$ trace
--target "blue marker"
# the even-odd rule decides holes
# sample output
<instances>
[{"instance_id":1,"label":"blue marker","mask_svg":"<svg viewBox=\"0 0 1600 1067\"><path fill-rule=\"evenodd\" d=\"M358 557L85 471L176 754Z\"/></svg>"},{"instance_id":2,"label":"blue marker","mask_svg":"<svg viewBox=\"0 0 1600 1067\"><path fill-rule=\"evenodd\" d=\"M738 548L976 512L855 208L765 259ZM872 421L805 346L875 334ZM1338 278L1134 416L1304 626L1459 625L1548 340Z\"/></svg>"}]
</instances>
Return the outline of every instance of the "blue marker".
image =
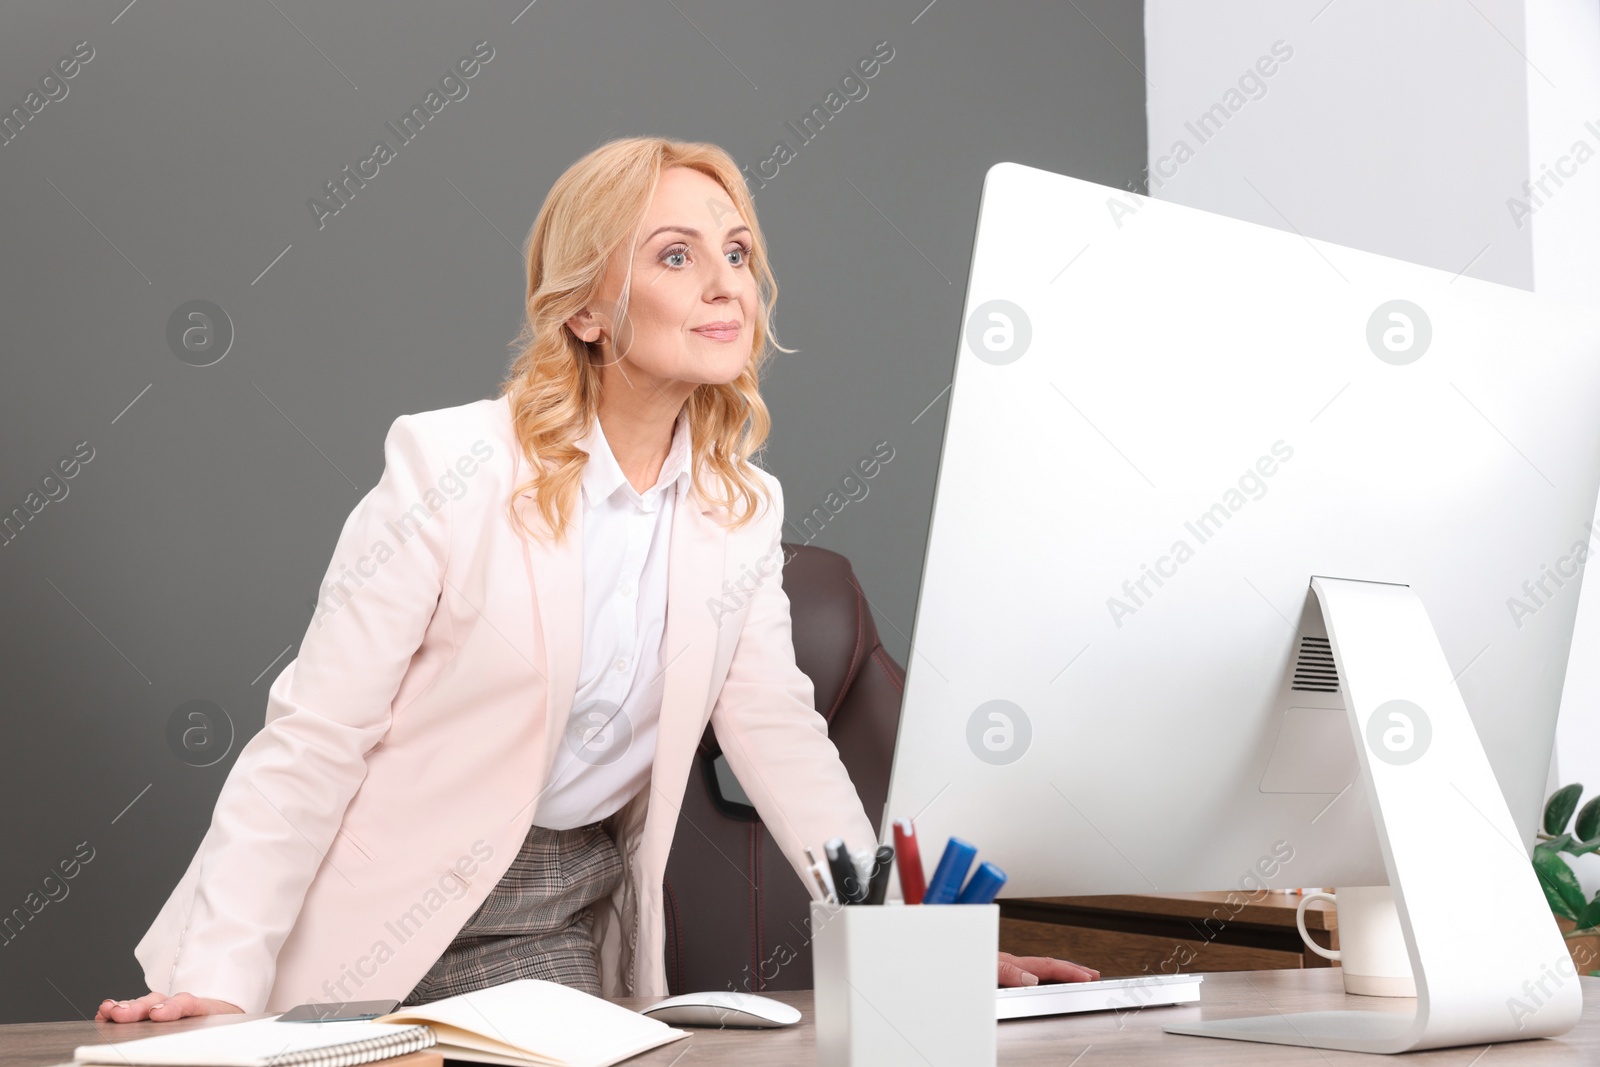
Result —
<instances>
[{"instance_id":1,"label":"blue marker","mask_svg":"<svg viewBox=\"0 0 1600 1067\"><path fill-rule=\"evenodd\" d=\"M923 900L923 904L949 904L955 901L977 852L976 847L966 841L951 836L928 884Z\"/></svg>"},{"instance_id":2,"label":"blue marker","mask_svg":"<svg viewBox=\"0 0 1600 1067\"><path fill-rule=\"evenodd\" d=\"M984 862L979 866L957 898L955 904L987 904L992 902L1007 879L1006 873L991 862Z\"/></svg>"}]
</instances>

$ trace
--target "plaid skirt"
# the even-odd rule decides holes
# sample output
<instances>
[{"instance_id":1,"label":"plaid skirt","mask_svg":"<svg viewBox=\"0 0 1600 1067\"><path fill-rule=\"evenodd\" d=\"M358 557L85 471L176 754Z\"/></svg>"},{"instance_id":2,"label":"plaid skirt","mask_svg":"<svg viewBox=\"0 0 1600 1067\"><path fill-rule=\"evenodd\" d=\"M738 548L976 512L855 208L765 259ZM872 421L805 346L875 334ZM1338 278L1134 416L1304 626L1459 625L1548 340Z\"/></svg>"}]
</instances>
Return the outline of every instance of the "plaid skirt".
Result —
<instances>
[{"instance_id":1,"label":"plaid skirt","mask_svg":"<svg viewBox=\"0 0 1600 1067\"><path fill-rule=\"evenodd\" d=\"M622 875L622 861L615 844L600 822L564 831L533 826L506 873L440 957L401 1004L411 1006L523 978L535 978L561 983L598 996L601 992L589 905L616 889Z\"/></svg>"}]
</instances>

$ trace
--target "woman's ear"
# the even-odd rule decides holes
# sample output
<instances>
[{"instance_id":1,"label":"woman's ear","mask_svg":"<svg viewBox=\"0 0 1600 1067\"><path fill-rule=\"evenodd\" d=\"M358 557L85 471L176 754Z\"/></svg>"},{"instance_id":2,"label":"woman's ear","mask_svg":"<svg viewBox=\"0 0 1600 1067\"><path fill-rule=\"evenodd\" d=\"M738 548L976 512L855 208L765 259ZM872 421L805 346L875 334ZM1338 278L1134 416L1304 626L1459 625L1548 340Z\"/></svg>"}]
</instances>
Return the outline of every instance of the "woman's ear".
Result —
<instances>
[{"instance_id":1,"label":"woman's ear","mask_svg":"<svg viewBox=\"0 0 1600 1067\"><path fill-rule=\"evenodd\" d=\"M566 322L567 326L579 340L589 343L600 341L602 330L597 317L591 310L585 309L570 317Z\"/></svg>"}]
</instances>

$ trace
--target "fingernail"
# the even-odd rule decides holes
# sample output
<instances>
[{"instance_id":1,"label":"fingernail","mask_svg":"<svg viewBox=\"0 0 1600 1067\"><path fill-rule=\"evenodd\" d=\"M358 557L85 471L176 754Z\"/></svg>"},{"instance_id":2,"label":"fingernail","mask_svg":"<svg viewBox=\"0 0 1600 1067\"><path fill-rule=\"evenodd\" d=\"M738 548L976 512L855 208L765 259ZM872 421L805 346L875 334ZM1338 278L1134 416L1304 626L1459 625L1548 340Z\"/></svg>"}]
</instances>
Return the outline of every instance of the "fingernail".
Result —
<instances>
[{"instance_id":1,"label":"fingernail","mask_svg":"<svg viewBox=\"0 0 1600 1067\"><path fill-rule=\"evenodd\" d=\"M159 1010L165 1007L165 1002L158 1004L154 1005L151 1010Z\"/></svg>"},{"instance_id":2,"label":"fingernail","mask_svg":"<svg viewBox=\"0 0 1600 1067\"><path fill-rule=\"evenodd\" d=\"M1023 984L1029 986L1038 984L1039 980L1037 976L1031 973L1024 973L1023 977Z\"/></svg>"}]
</instances>

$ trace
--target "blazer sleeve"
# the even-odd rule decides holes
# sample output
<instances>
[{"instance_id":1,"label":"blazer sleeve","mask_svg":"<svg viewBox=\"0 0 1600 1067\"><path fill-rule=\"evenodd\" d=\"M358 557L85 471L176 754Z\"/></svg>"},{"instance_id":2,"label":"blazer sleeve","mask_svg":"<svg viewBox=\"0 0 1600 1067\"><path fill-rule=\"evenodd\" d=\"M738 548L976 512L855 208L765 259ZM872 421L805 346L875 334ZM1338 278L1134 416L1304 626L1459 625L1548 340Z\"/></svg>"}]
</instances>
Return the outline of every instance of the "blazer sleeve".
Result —
<instances>
[{"instance_id":1,"label":"blazer sleeve","mask_svg":"<svg viewBox=\"0 0 1600 1067\"><path fill-rule=\"evenodd\" d=\"M790 603L782 585L782 488L776 477L766 476L774 498L767 519L768 558L780 563L758 585L710 720L729 765L763 821L813 897L818 896L809 878L803 848L809 846L820 859L825 841L839 835L853 851L875 845L877 840L858 794L828 734L826 718L815 709L813 681L797 666L793 645Z\"/></svg>"},{"instance_id":2,"label":"blazer sleeve","mask_svg":"<svg viewBox=\"0 0 1600 1067\"><path fill-rule=\"evenodd\" d=\"M395 420L385 441L385 468L378 484L359 502L344 524L323 583L316 613L297 654L270 686L264 728L243 746L220 791L210 825L187 872L136 950L151 990L223 999L251 1012L263 1011L275 980L276 956L299 915L305 895L366 772L365 757L390 728L394 698L439 602L449 545L449 500L434 487L440 470L413 415Z\"/></svg>"}]
</instances>

